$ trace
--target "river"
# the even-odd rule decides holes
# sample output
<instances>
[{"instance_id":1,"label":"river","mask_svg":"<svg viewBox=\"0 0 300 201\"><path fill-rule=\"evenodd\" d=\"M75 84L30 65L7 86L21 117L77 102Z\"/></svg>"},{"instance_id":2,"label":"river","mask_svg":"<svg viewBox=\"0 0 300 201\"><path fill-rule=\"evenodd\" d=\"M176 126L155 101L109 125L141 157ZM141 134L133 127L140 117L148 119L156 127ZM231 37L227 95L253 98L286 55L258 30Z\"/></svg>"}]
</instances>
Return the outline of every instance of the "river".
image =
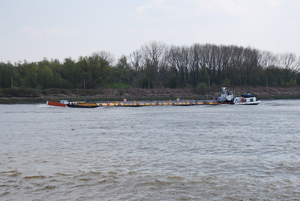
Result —
<instances>
[{"instance_id":1,"label":"river","mask_svg":"<svg viewBox=\"0 0 300 201\"><path fill-rule=\"evenodd\" d=\"M0 105L0 200L151 200L300 200L300 100L274 100L272 101L262 101L261 105L251 106L222 105L210 106L152 106L132 108L122 107L102 107L90 109L51 107L41 104Z\"/></svg>"}]
</instances>

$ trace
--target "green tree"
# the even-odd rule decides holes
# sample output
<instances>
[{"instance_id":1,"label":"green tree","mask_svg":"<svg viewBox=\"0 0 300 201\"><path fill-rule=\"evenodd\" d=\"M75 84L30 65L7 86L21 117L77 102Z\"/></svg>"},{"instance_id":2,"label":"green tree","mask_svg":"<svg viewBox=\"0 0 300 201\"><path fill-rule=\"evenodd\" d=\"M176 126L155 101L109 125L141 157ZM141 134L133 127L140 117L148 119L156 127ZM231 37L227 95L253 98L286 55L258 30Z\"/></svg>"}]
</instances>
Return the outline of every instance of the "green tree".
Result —
<instances>
[{"instance_id":1,"label":"green tree","mask_svg":"<svg viewBox=\"0 0 300 201\"><path fill-rule=\"evenodd\" d=\"M23 82L25 87L36 88L38 87L38 65L35 63L29 63L31 64L27 64L24 66L25 70L25 76Z\"/></svg>"},{"instance_id":2,"label":"green tree","mask_svg":"<svg viewBox=\"0 0 300 201\"><path fill-rule=\"evenodd\" d=\"M78 65L76 65L75 61L70 58L66 58L64 61L60 74L62 79L62 83L65 88L81 88L82 78L82 72Z\"/></svg>"},{"instance_id":3,"label":"green tree","mask_svg":"<svg viewBox=\"0 0 300 201\"><path fill-rule=\"evenodd\" d=\"M208 71L208 69L206 68L202 68L201 71L201 79L202 83L205 83L206 85L210 85L210 77Z\"/></svg>"},{"instance_id":4,"label":"green tree","mask_svg":"<svg viewBox=\"0 0 300 201\"><path fill-rule=\"evenodd\" d=\"M130 65L127 61L127 57L123 55L119 60L115 68L114 74L116 81L114 82L119 82L123 83L127 85L133 85L135 81L137 74L136 70L132 69Z\"/></svg>"},{"instance_id":5,"label":"green tree","mask_svg":"<svg viewBox=\"0 0 300 201\"><path fill-rule=\"evenodd\" d=\"M142 80L141 86L143 87L141 88L149 88L147 89L153 88L154 84L154 80L149 77L144 77Z\"/></svg>"},{"instance_id":6,"label":"green tree","mask_svg":"<svg viewBox=\"0 0 300 201\"><path fill-rule=\"evenodd\" d=\"M53 82L54 78L53 77L53 73L51 69L50 70L49 66L39 66L39 68L37 72L38 73L38 77L37 81L39 86L43 89L52 88L54 86Z\"/></svg>"},{"instance_id":7,"label":"green tree","mask_svg":"<svg viewBox=\"0 0 300 201\"><path fill-rule=\"evenodd\" d=\"M4 63L0 63L0 88L8 88L12 86L13 70L12 64L8 63L6 64Z\"/></svg>"},{"instance_id":8,"label":"green tree","mask_svg":"<svg viewBox=\"0 0 300 201\"><path fill-rule=\"evenodd\" d=\"M169 86L171 88L178 88L179 86L179 80L177 76L175 75L173 75L170 80L169 83L168 87Z\"/></svg>"},{"instance_id":9,"label":"green tree","mask_svg":"<svg viewBox=\"0 0 300 201\"><path fill-rule=\"evenodd\" d=\"M88 80L91 84L90 88L94 88L96 87L103 86L109 78L109 76L112 71L111 67L109 66L109 62L107 61L97 54L93 54L93 55L87 58L86 59L86 69L85 74L87 74L87 78Z\"/></svg>"}]
</instances>

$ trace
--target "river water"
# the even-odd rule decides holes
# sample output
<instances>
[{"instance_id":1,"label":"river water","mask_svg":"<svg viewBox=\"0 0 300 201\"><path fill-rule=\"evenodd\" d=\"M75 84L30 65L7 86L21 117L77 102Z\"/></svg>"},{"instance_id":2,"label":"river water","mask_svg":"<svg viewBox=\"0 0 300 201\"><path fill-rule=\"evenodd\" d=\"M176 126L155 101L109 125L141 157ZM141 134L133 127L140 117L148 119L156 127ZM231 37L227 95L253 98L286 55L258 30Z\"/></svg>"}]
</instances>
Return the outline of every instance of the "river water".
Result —
<instances>
[{"instance_id":1,"label":"river water","mask_svg":"<svg viewBox=\"0 0 300 201\"><path fill-rule=\"evenodd\" d=\"M232 105L175 107L177 106L153 106L133 108L113 107L105 107L90 109L50 107L40 104L0 105L0 200L149 200L300 200L300 100L275 100L273 101L264 101L258 106L238 106Z\"/></svg>"}]
</instances>

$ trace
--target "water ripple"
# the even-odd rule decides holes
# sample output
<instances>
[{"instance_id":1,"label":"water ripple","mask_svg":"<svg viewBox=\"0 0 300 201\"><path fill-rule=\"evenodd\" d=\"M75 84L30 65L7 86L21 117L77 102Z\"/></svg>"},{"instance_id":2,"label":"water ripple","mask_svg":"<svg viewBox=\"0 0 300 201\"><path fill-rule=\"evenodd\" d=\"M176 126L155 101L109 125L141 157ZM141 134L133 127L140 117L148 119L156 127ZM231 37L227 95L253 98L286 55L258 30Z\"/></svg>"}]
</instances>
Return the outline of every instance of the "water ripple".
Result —
<instances>
[{"instance_id":1,"label":"water ripple","mask_svg":"<svg viewBox=\"0 0 300 201\"><path fill-rule=\"evenodd\" d=\"M36 105L0 105L0 123L1 127L0 140L0 200L297 200L300 196L300 166L299 147L300 141L298 121L300 114L300 101L277 101L263 102L263 104L252 107L235 106L195 107L179 107L103 108L92 110L41 107Z\"/></svg>"}]
</instances>

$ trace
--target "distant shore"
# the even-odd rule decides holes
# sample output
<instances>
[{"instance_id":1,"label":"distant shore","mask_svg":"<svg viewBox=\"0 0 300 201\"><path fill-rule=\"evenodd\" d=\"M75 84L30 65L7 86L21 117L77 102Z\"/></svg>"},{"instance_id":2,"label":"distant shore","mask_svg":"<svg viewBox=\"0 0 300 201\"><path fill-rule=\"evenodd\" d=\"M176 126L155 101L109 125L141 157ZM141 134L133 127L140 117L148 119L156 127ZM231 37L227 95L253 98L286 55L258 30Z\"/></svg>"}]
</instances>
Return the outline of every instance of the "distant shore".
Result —
<instances>
[{"instance_id":1,"label":"distant shore","mask_svg":"<svg viewBox=\"0 0 300 201\"><path fill-rule=\"evenodd\" d=\"M44 103L48 100L57 101L63 99L73 101L87 100L94 101L123 101L125 98L129 101L137 100L135 101L150 100L175 100L178 98L183 99L206 100L211 100L215 97L219 96L222 89L214 87L209 88L209 87L198 93L189 89L172 89L168 88L156 89L143 89L139 88L127 89L101 89L98 93L94 94L88 93L65 94L61 93L55 94L48 94L46 95L42 94L33 96L21 97L0 97L0 104L19 104L40 103ZM227 89L234 91L236 95L251 93L256 94L259 99L300 99L300 87L292 87L288 88L276 87L228 87Z\"/></svg>"}]
</instances>

